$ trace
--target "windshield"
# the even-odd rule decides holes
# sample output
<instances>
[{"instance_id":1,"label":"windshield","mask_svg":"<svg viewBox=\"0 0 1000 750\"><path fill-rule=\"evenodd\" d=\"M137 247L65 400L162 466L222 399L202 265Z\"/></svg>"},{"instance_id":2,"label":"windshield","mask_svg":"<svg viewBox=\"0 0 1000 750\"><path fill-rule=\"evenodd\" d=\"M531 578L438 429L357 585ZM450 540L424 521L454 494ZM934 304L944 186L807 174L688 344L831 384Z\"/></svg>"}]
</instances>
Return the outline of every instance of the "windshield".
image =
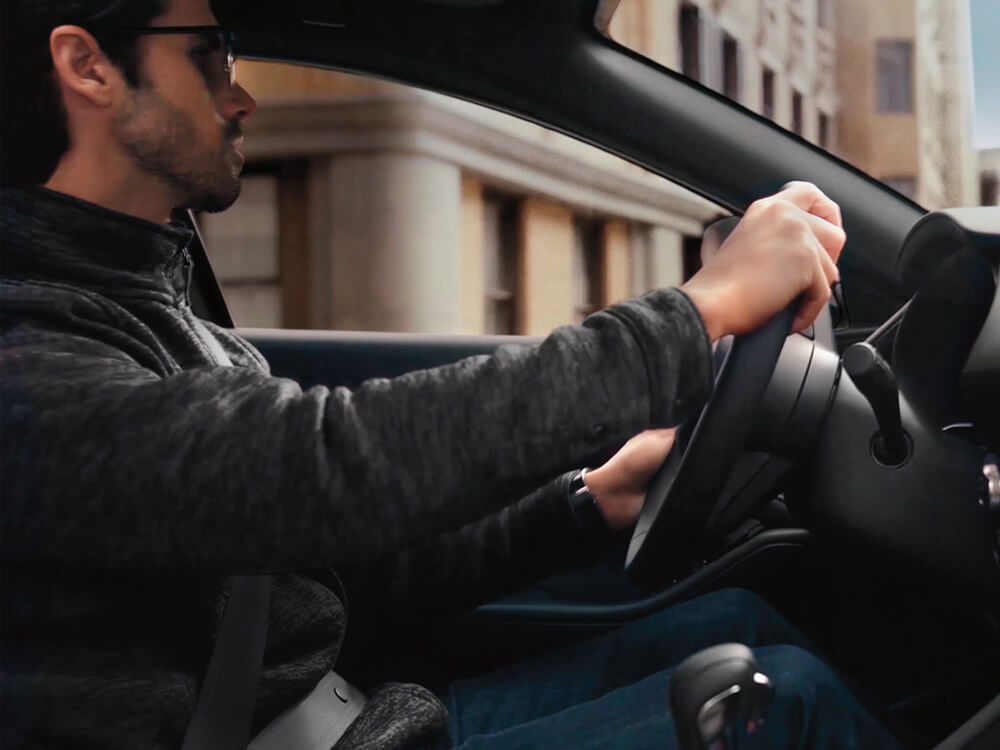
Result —
<instances>
[{"instance_id":1,"label":"windshield","mask_svg":"<svg viewBox=\"0 0 1000 750\"><path fill-rule=\"evenodd\" d=\"M1000 149L1000 50L994 42L1000 29L1000 3L991 0L642 0L603 3L597 21L615 41L691 78L850 163L927 208L966 205L996 205Z\"/></svg>"}]
</instances>

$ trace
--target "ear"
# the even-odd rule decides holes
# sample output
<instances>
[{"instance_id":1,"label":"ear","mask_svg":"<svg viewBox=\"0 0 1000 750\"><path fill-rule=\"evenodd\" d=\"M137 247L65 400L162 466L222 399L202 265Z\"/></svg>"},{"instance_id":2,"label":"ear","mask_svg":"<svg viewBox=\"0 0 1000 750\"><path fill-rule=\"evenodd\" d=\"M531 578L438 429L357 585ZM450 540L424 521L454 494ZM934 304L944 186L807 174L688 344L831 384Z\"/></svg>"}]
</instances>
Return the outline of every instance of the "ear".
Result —
<instances>
[{"instance_id":1,"label":"ear","mask_svg":"<svg viewBox=\"0 0 1000 750\"><path fill-rule=\"evenodd\" d=\"M112 103L114 90L121 80L121 74L109 60L94 37L80 26L62 25L53 29L50 35L50 50L56 75L65 91L74 93L86 99L96 106L105 107Z\"/></svg>"}]
</instances>

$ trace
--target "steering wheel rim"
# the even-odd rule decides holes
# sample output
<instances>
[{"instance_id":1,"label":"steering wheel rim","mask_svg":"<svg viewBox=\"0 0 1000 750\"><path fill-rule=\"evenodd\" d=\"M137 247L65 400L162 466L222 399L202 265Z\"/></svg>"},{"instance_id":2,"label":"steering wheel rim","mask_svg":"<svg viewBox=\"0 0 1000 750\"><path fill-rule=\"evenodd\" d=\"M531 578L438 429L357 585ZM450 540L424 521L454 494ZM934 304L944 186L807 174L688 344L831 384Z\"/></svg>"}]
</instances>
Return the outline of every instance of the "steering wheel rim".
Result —
<instances>
[{"instance_id":1,"label":"steering wheel rim","mask_svg":"<svg viewBox=\"0 0 1000 750\"><path fill-rule=\"evenodd\" d=\"M641 584L654 584L677 562L689 556L716 510L720 492L749 434L756 409L771 379L795 315L798 303L792 303L757 331L735 338L718 371L713 394L696 420L690 420L679 429L674 449L652 479L626 554L625 569L631 580Z\"/></svg>"}]
</instances>

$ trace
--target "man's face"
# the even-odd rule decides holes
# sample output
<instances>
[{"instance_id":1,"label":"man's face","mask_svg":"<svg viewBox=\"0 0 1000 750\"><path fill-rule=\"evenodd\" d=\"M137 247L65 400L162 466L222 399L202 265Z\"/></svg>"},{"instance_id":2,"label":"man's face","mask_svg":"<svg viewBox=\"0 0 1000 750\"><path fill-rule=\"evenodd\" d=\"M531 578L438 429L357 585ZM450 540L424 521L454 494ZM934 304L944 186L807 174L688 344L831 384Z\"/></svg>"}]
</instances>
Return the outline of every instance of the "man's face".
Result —
<instances>
[{"instance_id":1,"label":"man's face","mask_svg":"<svg viewBox=\"0 0 1000 750\"><path fill-rule=\"evenodd\" d=\"M128 91L126 100L114 118L113 134L127 155L141 171L162 180L177 195L178 206L209 211L221 211L230 206L239 195L243 157L239 150L242 143L242 124L255 110L254 100L237 84L231 82L230 74L225 70L225 52L211 35L188 34L172 35L145 35L138 39L139 86ZM151 26L203 26L217 24L207 0L171 0L168 11L152 20Z\"/></svg>"}]
</instances>

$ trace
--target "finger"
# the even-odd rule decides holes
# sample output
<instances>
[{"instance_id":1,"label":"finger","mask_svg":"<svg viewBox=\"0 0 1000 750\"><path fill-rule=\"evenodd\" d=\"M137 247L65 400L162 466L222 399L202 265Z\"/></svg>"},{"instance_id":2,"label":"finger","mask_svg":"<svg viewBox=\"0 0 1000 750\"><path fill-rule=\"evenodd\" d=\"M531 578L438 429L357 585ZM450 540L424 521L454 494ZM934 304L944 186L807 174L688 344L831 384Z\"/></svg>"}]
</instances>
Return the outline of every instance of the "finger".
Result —
<instances>
[{"instance_id":1,"label":"finger","mask_svg":"<svg viewBox=\"0 0 1000 750\"><path fill-rule=\"evenodd\" d=\"M802 295L802 301L792 325L792 331L797 332L803 330L813 323L828 303L832 293L819 259L822 255L818 254L816 271L813 276L812 282Z\"/></svg>"},{"instance_id":2,"label":"finger","mask_svg":"<svg viewBox=\"0 0 1000 750\"><path fill-rule=\"evenodd\" d=\"M839 270L831 257L825 252L820 249L817 253L824 275L827 280L829 287L840 281L840 277Z\"/></svg>"},{"instance_id":3,"label":"finger","mask_svg":"<svg viewBox=\"0 0 1000 750\"><path fill-rule=\"evenodd\" d=\"M806 213L805 215L810 228L830 258L835 262L839 259L846 240L846 235L843 229L813 214Z\"/></svg>"},{"instance_id":4,"label":"finger","mask_svg":"<svg viewBox=\"0 0 1000 750\"><path fill-rule=\"evenodd\" d=\"M671 428L661 428L651 429L646 432L656 436L661 439L666 439L673 440L678 429L673 427Z\"/></svg>"},{"instance_id":5,"label":"finger","mask_svg":"<svg viewBox=\"0 0 1000 750\"><path fill-rule=\"evenodd\" d=\"M778 194L809 213L825 220L839 228L843 227L842 217L839 205L828 197L814 184L803 181L793 181L786 184Z\"/></svg>"}]
</instances>

